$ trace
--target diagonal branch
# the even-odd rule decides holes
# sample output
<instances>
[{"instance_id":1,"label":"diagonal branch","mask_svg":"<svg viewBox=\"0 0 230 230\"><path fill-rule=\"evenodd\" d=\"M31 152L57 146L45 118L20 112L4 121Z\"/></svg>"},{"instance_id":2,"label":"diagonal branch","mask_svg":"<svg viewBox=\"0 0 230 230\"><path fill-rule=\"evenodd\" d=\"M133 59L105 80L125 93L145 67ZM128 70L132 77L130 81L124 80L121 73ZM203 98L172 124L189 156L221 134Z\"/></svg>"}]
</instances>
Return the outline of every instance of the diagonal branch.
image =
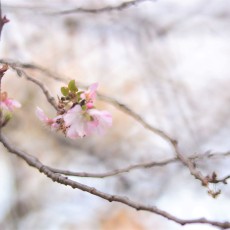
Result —
<instances>
[{"instance_id":1,"label":"diagonal branch","mask_svg":"<svg viewBox=\"0 0 230 230\"><path fill-rule=\"evenodd\" d=\"M42 90L47 99L48 102L58 111L59 109L55 100L54 97L51 96L49 92L44 85L45 84L43 84L39 81L29 76L25 73L23 73L23 74L27 80L28 80L34 83L39 86Z\"/></svg>"},{"instance_id":2,"label":"diagonal branch","mask_svg":"<svg viewBox=\"0 0 230 230\"><path fill-rule=\"evenodd\" d=\"M161 216L167 219L175 222L181 225L192 224L208 224L220 228L225 229L230 228L230 222L221 222L209 220L205 218L201 218L189 220L181 219L174 216L169 213L164 211L160 209L155 206L145 205L141 203L136 202L126 197L122 196L108 194L98 190L93 187L88 186L77 182L72 180L67 177L60 175L62 174L52 172L49 167L45 165L35 157L29 154L19 150L13 147L3 135L4 134L0 133L0 140L4 147L11 153L16 155L25 161L29 165L37 169L42 173L55 182L64 185L72 187L73 189L77 189L94 195L110 202L118 202L124 204L137 210L147 211Z\"/></svg>"},{"instance_id":3,"label":"diagonal branch","mask_svg":"<svg viewBox=\"0 0 230 230\"><path fill-rule=\"evenodd\" d=\"M154 133L160 136L165 140L170 143L176 141L168 135L166 133L159 129L154 127L146 122L143 118L132 110L127 106L126 105L121 103L115 99L104 95L100 93L97 93L99 99L113 105L113 106L117 107L117 108L133 118L145 128Z\"/></svg>"}]
</instances>

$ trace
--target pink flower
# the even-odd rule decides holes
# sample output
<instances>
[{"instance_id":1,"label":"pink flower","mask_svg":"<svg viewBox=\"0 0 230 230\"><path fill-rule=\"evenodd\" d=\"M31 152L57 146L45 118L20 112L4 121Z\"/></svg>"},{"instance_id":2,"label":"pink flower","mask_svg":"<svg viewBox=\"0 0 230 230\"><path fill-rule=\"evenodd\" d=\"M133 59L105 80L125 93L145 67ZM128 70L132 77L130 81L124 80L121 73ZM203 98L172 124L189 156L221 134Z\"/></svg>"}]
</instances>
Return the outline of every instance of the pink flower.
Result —
<instances>
[{"instance_id":1,"label":"pink flower","mask_svg":"<svg viewBox=\"0 0 230 230\"><path fill-rule=\"evenodd\" d=\"M101 135L105 133L105 129L111 126L112 126L112 117L110 113L106 111L100 111L96 109L90 109L89 111L88 109L88 113L93 119L89 122L88 123L88 129L94 132L96 132Z\"/></svg>"},{"instance_id":2,"label":"pink flower","mask_svg":"<svg viewBox=\"0 0 230 230\"><path fill-rule=\"evenodd\" d=\"M83 137L91 134L95 132L99 134L103 134L104 133L104 129L112 125L112 116L106 111L100 111L95 109L83 110L82 109L80 105L76 105L71 109L64 115L63 115L66 127L67 127L66 135L70 138L74 139L78 137Z\"/></svg>"},{"instance_id":3,"label":"pink flower","mask_svg":"<svg viewBox=\"0 0 230 230\"><path fill-rule=\"evenodd\" d=\"M66 127L68 127L66 135L70 138L74 139L78 137L83 137L89 134L89 131L87 125L87 120L84 116L84 112L85 113L82 109L80 105L76 105L71 109L64 115L64 119Z\"/></svg>"},{"instance_id":4,"label":"pink flower","mask_svg":"<svg viewBox=\"0 0 230 230\"><path fill-rule=\"evenodd\" d=\"M81 94L81 98L86 100L86 105L88 109L89 109L93 108L93 104L95 100L96 96L96 91L98 87L98 83L95 83L93 84L89 87L87 91L86 91Z\"/></svg>"},{"instance_id":5,"label":"pink flower","mask_svg":"<svg viewBox=\"0 0 230 230\"><path fill-rule=\"evenodd\" d=\"M57 111L60 115L54 118L47 117L41 109L37 106L36 114L39 119L45 124L55 131L60 131L67 137L73 139L90 135L94 133L100 134L104 134L106 128L112 126L112 117L110 113L106 111L100 111L94 108L94 103L96 96L96 90L98 86L98 82L93 84L85 91L78 91L77 87L72 84L76 84L74 81L70 81L68 87L62 87L63 99L59 100L58 108L62 109L61 111ZM78 97L80 93L80 98Z\"/></svg>"},{"instance_id":6,"label":"pink flower","mask_svg":"<svg viewBox=\"0 0 230 230\"><path fill-rule=\"evenodd\" d=\"M57 121L57 120L62 118L62 116L58 116L54 118L48 118L45 114L41 108L37 107L36 110L36 112L35 112L40 121L41 121L46 125L50 127L51 127L52 130L55 131L59 129L60 128L60 124Z\"/></svg>"},{"instance_id":7,"label":"pink flower","mask_svg":"<svg viewBox=\"0 0 230 230\"><path fill-rule=\"evenodd\" d=\"M8 98L7 92L2 92L0 96L0 108L11 111L15 108L20 108L21 106L21 105L18 101Z\"/></svg>"}]
</instances>

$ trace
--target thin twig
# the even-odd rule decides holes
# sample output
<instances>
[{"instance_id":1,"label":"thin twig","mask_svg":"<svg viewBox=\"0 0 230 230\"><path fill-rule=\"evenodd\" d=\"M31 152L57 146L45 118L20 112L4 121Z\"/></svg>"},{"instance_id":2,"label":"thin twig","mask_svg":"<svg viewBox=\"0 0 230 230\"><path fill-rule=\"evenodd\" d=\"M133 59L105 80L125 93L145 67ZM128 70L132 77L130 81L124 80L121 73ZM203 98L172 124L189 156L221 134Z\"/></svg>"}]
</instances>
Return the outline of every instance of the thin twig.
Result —
<instances>
[{"instance_id":1,"label":"thin twig","mask_svg":"<svg viewBox=\"0 0 230 230\"><path fill-rule=\"evenodd\" d=\"M9 65L13 68L18 67L16 68L28 69L37 70L43 73L53 79L59 81L63 82L64 81L63 78L57 76L57 74L52 71L50 71L47 69L43 67L36 64L37 65L30 63L23 63L10 59L0 59L0 63L4 64L8 64Z\"/></svg>"},{"instance_id":2,"label":"thin twig","mask_svg":"<svg viewBox=\"0 0 230 230\"><path fill-rule=\"evenodd\" d=\"M227 184L227 180L230 179L230 175L228 175L222 178L223 179L219 179L218 180L217 175L214 171L211 177L208 177L209 182L215 184L220 183Z\"/></svg>"},{"instance_id":3,"label":"thin twig","mask_svg":"<svg viewBox=\"0 0 230 230\"><path fill-rule=\"evenodd\" d=\"M159 162L155 162L143 163L131 165L127 167L120 169L116 169L108 172L100 173L95 173L79 172L75 172L67 170L63 170L50 167L49 168L52 172L57 173L59 173L65 175L81 177L101 178L109 177L117 175L122 173L129 172L132 170L136 169L145 168L149 168L163 166L168 164L173 163L177 161L177 158L171 158L173 159L166 160Z\"/></svg>"},{"instance_id":4,"label":"thin twig","mask_svg":"<svg viewBox=\"0 0 230 230\"><path fill-rule=\"evenodd\" d=\"M27 78L26 79L34 83L39 86L42 90L46 97L48 102L58 111L59 109L55 100L54 97L52 97L49 93L49 92L41 82L35 79L28 76L29 75L23 75Z\"/></svg>"},{"instance_id":5,"label":"thin twig","mask_svg":"<svg viewBox=\"0 0 230 230\"><path fill-rule=\"evenodd\" d=\"M205 218L201 218L189 220L180 219L172 215L171 214L160 209L155 206L145 205L141 203L136 202L126 197L122 196L108 194L98 190L93 187L88 186L72 180L67 177L60 175L62 174L52 172L49 167L43 164L40 160L33 156L29 154L15 148L8 141L3 135L4 134L0 133L0 140L5 148L11 153L16 155L21 158L29 165L37 169L42 173L55 182L68 186L72 187L74 189L78 189L94 195L99 197L110 202L118 202L124 204L137 210L141 210L150 212L161 216L167 219L175 222L181 225L192 224L208 224L219 228L224 229L230 228L230 222L221 222L209 220Z\"/></svg>"},{"instance_id":6,"label":"thin twig","mask_svg":"<svg viewBox=\"0 0 230 230\"><path fill-rule=\"evenodd\" d=\"M98 98L101 100L113 105L114 106L118 108L125 113L133 118L145 128L156 134L160 136L165 140L170 143L176 141L168 135L166 133L159 129L154 127L146 122L143 118L132 110L127 106L126 105L121 103L115 99L101 94L102 93L97 93Z\"/></svg>"},{"instance_id":7,"label":"thin twig","mask_svg":"<svg viewBox=\"0 0 230 230\"><path fill-rule=\"evenodd\" d=\"M175 157L170 159L161 161L153 161L145 163L140 163L132 165L130 165L126 167L118 169L114 169L114 170L101 173L100 173L78 172L74 171L58 169L57 168L49 167L49 168L52 172L59 173L64 175L80 177L101 178L103 178L115 176L124 173L129 172L133 170L145 168L151 168L156 167L165 166L169 164L177 162L182 162L177 158ZM222 183L227 184L227 180L230 179L230 176L225 176L225 177L221 179L213 178L214 177L210 178L207 177L208 182L213 184ZM207 158L211 159L217 155L209 155L203 154L197 155L199 154L195 154L191 156L190 155L189 160L192 162L197 159ZM217 154L219 157L220 155L224 156L227 154L225 153L221 154Z\"/></svg>"},{"instance_id":8,"label":"thin twig","mask_svg":"<svg viewBox=\"0 0 230 230\"><path fill-rule=\"evenodd\" d=\"M223 184L227 184L227 180L230 179L230 175L228 175L226 176L221 179L217 179L216 178L215 183L219 183L222 182ZM214 183L213 181L212 183Z\"/></svg>"}]
</instances>

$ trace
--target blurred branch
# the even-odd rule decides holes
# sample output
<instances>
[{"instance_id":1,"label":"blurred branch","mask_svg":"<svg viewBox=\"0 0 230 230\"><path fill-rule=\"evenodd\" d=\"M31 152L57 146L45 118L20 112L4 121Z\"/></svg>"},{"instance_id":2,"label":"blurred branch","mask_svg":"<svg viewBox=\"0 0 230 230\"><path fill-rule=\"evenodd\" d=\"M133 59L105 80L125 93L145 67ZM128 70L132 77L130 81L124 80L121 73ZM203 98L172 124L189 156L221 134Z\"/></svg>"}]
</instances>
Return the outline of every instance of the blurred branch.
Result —
<instances>
[{"instance_id":1,"label":"blurred branch","mask_svg":"<svg viewBox=\"0 0 230 230\"><path fill-rule=\"evenodd\" d=\"M37 169L42 173L55 182L68 186L72 187L74 189L78 189L94 195L99 197L110 202L118 202L124 204L137 210L141 210L150 212L161 216L167 219L175 222L181 225L192 224L208 224L219 228L224 229L230 228L230 222L221 222L209 220L205 218L200 218L196 219L188 220L181 219L174 216L169 213L157 208L156 206L145 205L131 200L126 197L122 196L108 194L98 190L92 187L79 183L61 175L62 174L52 172L49 167L45 165L35 157L23 151L17 149L13 147L13 145L9 143L7 139L0 132L0 140L4 147L11 153L16 155L25 161L29 165Z\"/></svg>"},{"instance_id":2,"label":"blurred branch","mask_svg":"<svg viewBox=\"0 0 230 230\"><path fill-rule=\"evenodd\" d=\"M129 1L121 3L120 5L114 6L108 6L100 8L95 9L85 8L80 7L67 10L64 10L56 12L50 13L52 15L63 15L77 13L86 13L95 14L109 12L114 11L118 11L123 10L141 3L147 1L154 1L152 0L132 0L134 1Z\"/></svg>"}]
</instances>

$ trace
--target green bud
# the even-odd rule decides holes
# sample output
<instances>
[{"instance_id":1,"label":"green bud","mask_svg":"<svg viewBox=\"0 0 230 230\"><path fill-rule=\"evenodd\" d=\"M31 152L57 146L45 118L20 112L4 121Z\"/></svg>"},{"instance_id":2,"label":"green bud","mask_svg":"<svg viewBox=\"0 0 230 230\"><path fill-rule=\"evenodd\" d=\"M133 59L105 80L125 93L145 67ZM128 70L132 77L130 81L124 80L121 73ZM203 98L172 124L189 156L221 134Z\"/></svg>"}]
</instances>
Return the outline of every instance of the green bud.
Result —
<instances>
[{"instance_id":1,"label":"green bud","mask_svg":"<svg viewBox=\"0 0 230 230\"><path fill-rule=\"evenodd\" d=\"M77 86L76 88L75 80L71 80L68 85L68 89L72 92L77 92L78 90Z\"/></svg>"},{"instance_id":2,"label":"green bud","mask_svg":"<svg viewBox=\"0 0 230 230\"><path fill-rule=\"evenodd\" d=\"M67 96L69 93L69 88L65 87L61 87L61 94L62 92L63 96Z\"/></svg>"}]
</instances>

